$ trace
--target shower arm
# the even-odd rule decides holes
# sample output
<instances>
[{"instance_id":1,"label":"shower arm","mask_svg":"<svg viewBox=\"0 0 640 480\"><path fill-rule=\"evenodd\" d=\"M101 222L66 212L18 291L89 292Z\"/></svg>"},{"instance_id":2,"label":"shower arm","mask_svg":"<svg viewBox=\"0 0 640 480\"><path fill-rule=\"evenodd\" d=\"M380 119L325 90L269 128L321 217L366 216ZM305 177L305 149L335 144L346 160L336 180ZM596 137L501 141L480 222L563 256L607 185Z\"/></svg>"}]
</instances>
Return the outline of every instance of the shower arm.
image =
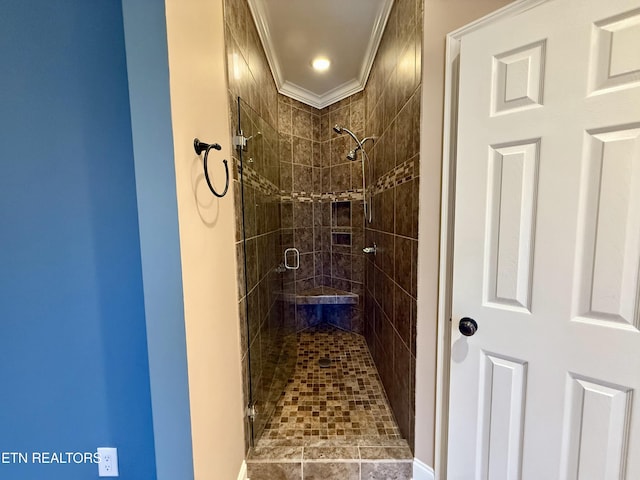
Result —
<instances>
[{"instance_id":1,"label":"shower arm","mask_svg":"<svg viewBox=\"0 0 640 480\"><path fill-rule=\"evenodd\" d=\"M363 139L353 151L354 152L358 152L356 151L361 150L365 153L364 146L367 141L369 141L375 142L378 138L377 136L371 136Z\"/></svg>"},{"instance_id":2,"label":"shower arm","mask_svg":"<svg viewBox=\"0 0 640 480\"><path fill-rule=\"evenodd\" d=\"M357 148L361 149L363 148L363 144L357 137L353 132L346 128L335 125L333 128L336 133L340 134L344 132L345 132L356 142L357 146Z\"/></svg>"},{"instance_id":3,"label":"shower arm","mask_svg":"<svg viewBox=\"0 0 640 480\"><path fill-rule=\"evenodd\" d=\"M369 141L375 142L378 138L377 136L372 136L368 137L365 137L360 143L363 149L366 142Z\"/></svg>"},{"instance_id":4,"label":"shower arm","mask_svg":"<svg viewBox=\"0 0 640 480\"><path fill-rule=\"evenodd\" d=\"M363 145L359 140L354 133L349 130L345 128L342 129L347 132L353 139L356 142L358 150L363 148Z\"/></svg>"}]
</instances>

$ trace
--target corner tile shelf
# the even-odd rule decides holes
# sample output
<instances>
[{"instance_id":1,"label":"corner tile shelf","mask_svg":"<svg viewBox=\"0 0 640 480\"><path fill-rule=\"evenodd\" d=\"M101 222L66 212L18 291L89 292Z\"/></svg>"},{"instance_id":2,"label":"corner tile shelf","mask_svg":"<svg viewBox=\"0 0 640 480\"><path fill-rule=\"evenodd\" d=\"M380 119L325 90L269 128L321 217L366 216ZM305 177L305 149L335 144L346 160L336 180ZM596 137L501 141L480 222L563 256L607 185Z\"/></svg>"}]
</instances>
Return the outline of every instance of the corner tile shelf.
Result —
<instances>
[{"instance_id":1,"label":"corner tile shelf","mask_svg":"<svg viewBox=\"0 0 640 480\"><path fill-rule=\"evenodd\" d=\"M359 296L356 294L324 286L309 289L290 296L290 299L295 301L296 304L301 305L312 305L335 304L358 304Z\"/></svg>"}]
</instances>

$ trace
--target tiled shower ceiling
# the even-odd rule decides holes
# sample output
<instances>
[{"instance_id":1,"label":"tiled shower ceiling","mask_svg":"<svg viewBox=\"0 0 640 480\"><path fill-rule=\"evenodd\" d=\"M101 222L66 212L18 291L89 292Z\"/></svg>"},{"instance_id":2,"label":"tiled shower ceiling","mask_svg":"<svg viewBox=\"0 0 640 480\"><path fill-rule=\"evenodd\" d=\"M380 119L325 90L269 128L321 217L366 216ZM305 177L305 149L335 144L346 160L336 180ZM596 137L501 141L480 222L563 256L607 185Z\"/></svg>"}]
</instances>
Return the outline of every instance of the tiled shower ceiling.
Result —
<instances>
[{"instance_id":1,"label":"tiled shower ceiling","mask_svg":"<svg viewBox=\"0 0 640 480\"><path fill-rule=\"evenodd\" d=\"M274 78L279 92L307 104L320 109L360 91L364 88L394 0L248 0ZM329 71L318 73L312 67L312 60L320 55L332 61Z\"/></svg>"}]
</instances>

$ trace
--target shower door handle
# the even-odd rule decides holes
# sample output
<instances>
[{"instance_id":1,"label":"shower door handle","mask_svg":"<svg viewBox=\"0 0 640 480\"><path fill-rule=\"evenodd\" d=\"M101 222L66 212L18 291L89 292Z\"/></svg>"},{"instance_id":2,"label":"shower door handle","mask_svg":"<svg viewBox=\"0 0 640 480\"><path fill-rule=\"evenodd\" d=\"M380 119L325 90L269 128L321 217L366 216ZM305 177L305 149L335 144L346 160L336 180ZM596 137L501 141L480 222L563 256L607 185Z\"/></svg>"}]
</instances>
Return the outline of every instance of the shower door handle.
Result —
<instances>
[{"instance_id":1,"label":"shower door handle","mask_svg":"<svg viewBox=\"0 0 640 480\"><path fill-rule=\"evenodd\" d=\"M295 270L299 269L300 263L300 251L296 248L287 248L284 252L284 265L286 269L291 270ZM289 264L289 253L294 253L293 258L295 263L293 265Z\"/></svg>"}]
</instances>

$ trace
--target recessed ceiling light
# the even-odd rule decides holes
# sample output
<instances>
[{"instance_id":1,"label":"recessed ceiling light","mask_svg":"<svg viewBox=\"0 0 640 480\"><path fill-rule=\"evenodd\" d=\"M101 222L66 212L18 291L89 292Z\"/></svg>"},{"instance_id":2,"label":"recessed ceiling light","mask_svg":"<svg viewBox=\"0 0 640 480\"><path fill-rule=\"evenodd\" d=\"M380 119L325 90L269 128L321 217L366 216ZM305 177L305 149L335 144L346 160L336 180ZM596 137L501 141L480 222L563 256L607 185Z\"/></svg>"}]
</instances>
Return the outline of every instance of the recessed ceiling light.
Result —
<instances>
[{"instance_id":1,"label":"recessed ceiling light","mask_svg":"<svg viewBox=\"0 0 640 480\"><path fill-rule=\"evenodd\" d=\"M317 71L322 72L328 70L328 69L330 65L330 61L326 58L322 57L317 57L319 58L314 59L312 63L313 68Z\"/></svg>"}]
</instances>

